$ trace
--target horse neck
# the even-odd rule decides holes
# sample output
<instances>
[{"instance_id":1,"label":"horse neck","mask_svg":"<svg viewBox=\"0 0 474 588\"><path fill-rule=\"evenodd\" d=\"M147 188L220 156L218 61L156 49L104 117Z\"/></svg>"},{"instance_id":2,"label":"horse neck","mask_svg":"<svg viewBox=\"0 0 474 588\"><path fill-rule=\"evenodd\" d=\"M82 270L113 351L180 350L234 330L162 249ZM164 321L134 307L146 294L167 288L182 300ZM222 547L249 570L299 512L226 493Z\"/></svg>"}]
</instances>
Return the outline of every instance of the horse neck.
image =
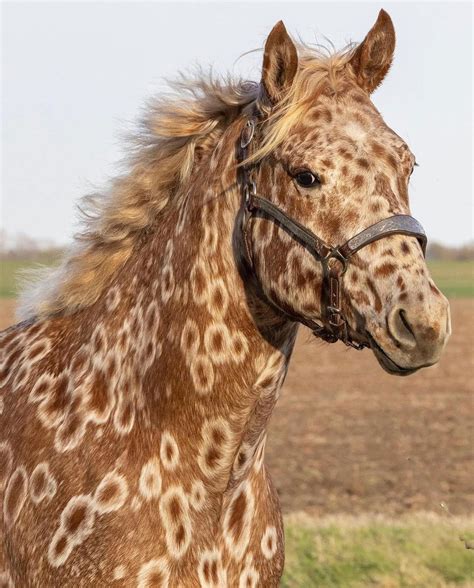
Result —
<instances>
[{"instance_id":1,"label":"horse neck","mask_svg":"<svg viewBox=\"0 0 474 588\"><path fill-rule=\"evenodd\" d=\"M236 259L234 234L240 203L232 146L218 148L195 172L189 183L190 188L181 194L178 205L169 207L143 241L98 306L91 321L95 332L90 339L99 343L94 353L105 358L112 353L115 365L120 366L116 390L117 403L113 419L120 434L138 434L139 424L160 435L165 431L175 440L183 458L196 455L196 443L200 447L198 464L218 490L222 490L242 478L258 455L262 459L267 424L285 375L297 328L286 321L279 321L270 332L259 325L252 310L257 303L242 279Z\"/></svg>"}]
</instances>

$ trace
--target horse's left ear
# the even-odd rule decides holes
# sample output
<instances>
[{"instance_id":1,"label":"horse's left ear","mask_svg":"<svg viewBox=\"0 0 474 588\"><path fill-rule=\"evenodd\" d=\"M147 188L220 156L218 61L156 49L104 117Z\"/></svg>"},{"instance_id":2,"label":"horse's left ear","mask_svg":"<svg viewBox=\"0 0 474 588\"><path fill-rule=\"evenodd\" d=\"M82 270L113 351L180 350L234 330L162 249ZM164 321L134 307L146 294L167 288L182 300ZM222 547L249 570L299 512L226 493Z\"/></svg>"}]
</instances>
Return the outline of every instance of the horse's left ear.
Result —
<instances>
[{"instance_id":1,"label":"horse's left ear","mask_svg":"<svg viewBox=\"0 0 474 588\"><path fill-rule=\"evenodd\" d=\"M272 104L277 103L285 94L291 86L298 67L298 57L296 47L288 34L282 21L279 21L274 27L270 33L265 44L262 75L262 84L265 90L266 96Z\"/></svg>"},{"instance_id":2,"label":"horse's left ear","mask_svg":"<svg viewBox=\"0 0 474 588\"><path fill-rule=\"evenodd\" d=\"M358 46L351 59L350 62L360 86L371 94L383 80L391 65L393 58L395 46L395 32L393 23L388 13L381 9L376 22L362 43Z\"/></svg>"}]
</instances>

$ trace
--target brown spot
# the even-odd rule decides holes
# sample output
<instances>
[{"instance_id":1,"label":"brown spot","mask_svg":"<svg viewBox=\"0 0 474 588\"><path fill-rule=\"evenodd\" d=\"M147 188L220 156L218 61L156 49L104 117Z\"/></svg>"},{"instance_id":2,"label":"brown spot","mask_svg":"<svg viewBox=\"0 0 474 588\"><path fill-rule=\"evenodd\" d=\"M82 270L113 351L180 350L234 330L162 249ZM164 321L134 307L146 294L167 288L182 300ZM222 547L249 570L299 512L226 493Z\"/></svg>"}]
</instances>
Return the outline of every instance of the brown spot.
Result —
<instances>
[{"instance_id":1,"label":"brown spot","mask_svg":"<svg viewBox=\"0 0 474 588\"><path fill-rule=\"evenodd\" d=\"M304 275L305 274L298 273L296 279L296 285L298 288L302 288L305 287L306 283L306 279ZM289 287L290 291L291 291L291 286Z\"/></svg>"},{"instance_id":2,"label":"brown spot","mask_svg":"<svg viewBox=\"0 0 474 588\"><path fill-rule=\"evenodd\" d=\"M148 330L152 333L156 327L158 321L157 318L157 312L156 308L153 304L149 309L147 313L146 321Z\"/></svg>"},{"instance_id":3,"label":"brown spot","mask_svg":"<svg viewBox=\"0 0 474 588\"><path fill-rule=\"evenodd\" d=\"M124 407L119 417L119 421L120 425L123 429L128 429L132 423L134 414L134 409L132 403L128 402Z\"/></svg>"},{"instance_id":4,"label":"brown spot","mask_svg":"<svg viewBox=\"0 0 474 588\"><path fill-rule=\"evenodd\" d=\"M220 332L214 332L212 337L211 344L212 350L217 353L221 352L224 346L224 342L222 333Z\"/></svg>"},{"instance_id":5,"label":"brown spot","mask_svg":"<svg viewBox=\"0 0 474 588\"><path fill-rule=\"evenodd\" d=\"M217 584L218 580L218 572L217 563L214 559L211 564L211 578L214 584Z\"/></svg>"},{"instance_id":6,"label":"brown spot","mask_svg":"<svg viewBox=\"0 0 474 588\"><path fill-rule=\"evenodd\" d=\"M386 262L376 268L374 272L374 276L377 277L387 277L391 275L397 270L397 266L396 265L392 263Z\"/></svg>"},{"instance_id":7,"label":"brown spot","mask_svg":"<svg viewBox=\"0 0 474 588\"><path fill-rule=\"evenodd\" d=\"M8 344L5 342L9 340L8 339L7 337L3 342L4 347L3 351L5 355L5 356L11 353L13 350L18 349L18 343L19 343L16 339L10 340Z\"/></svg>"},{"instance_id":8,"label":"brown spot","mask_svg":"<svg viewBox=\"0 0 474 588\"><path fill-rule=\"evenodd\" d=\"M365 292L359 290L355 292L354 292L352 296L353 299L356 304L361 305L369 306L370 305L370 301L368 297L365 293Z\"/></svg>"},{"instance_id":9,"label":"brown spot","mask_svg":"<svg viewBox=\"0 0 474 588\"><path fill-rule=\"evenodd\" d=\"M180 501L175 497L174 497L170 500L169 507L169 511L171 518L175 521L177 521L182 515L182 509L180 503Z\"/></svg>"},{"instance_id":10,"label":"brown spot","mask_svg":"<svg viewBox=\"0 0 474 588\"><path fill-rule=\"evenodd\" d=\"M398 163L397 160L393 154L388 153L386 156L386 162L388 163L390 167L396 171L398 167Z\"/></svg>"},{"instance_id":11,"label":"brown spot","mask_svg":"<svg viewBox=\"0 0 474 588\"><path fill-rule=\"evenodd\" d=\"M174 452L172 445L169 443L167 443L165 450L167 460L170 461L172 459Z\"/></svg>"},{"instance_id":12,"label":"brown spot","mask_svg":"<svg viewBox=\"0 0 474 588\"><path fill-rule=\"evenodd\" d=\"M21 349L16 349L16 350L12 352L6 360L3 368L0 373L0 380L2 380L7 377L8 377L11 370L19 357L21 353Z\"/></svg>"},{"instance_id":13,"label":"brown spot","mask_svg":"<svg viewBox=\"0 0 474 588\"><path fill-rule=\"evenodd\" d=\"M224 301L224 296L220 287L217 287L214 291L212 299L213 305L219 310L223 309Z\"/></svg>"},{"instance_id":14,"label":"brown spot","mask_svg":"<svg viewBox=\"0 0 474 588\"><path fill-rule=\"evenodd\" d=\"M210 565L208 560L205 560L204 564L203 565L203 574L207 582L209 582L210 578Z\"/></svg>"},{"instance_id":15,"label":"brown spot","mask_svg":"<svg viewBox=\"0 0 474 588\"><path fill-rule=\"evenodd\" d=\"M224 442L226 437L222 430L218 429L219 428L214 428L212 432L212 439L215 444L219 446Z\"/></svg>"},{"instance_id":16,"label":"brown spot","mask_svg":"<svg viewBox=\"0 0 474 588\"><path fill-rule=\"evenodd\" d=\"M203 364L199 363L196 370L196 374L199 381L200 386L204 388L207 387L209 381L208 378L208 374L207 374Z\"/></svg>"},{"instance_id":17,"label":"brown spot","mask_svg":"<svg viewBox=\"0 0 474 588\"><path fill-rule=\"evenodd\" d=\"M402 291L405 290L406 286L402 276L398 276L397 281L397 285Z\"/></svg>"},{"instance_id":18,"label":"brown spot","mask_svg":"<svg viewBox=\"0 0 474 588\"><path fill-rule=\"evenodd\" d=\"M185 346L187 349L191 349L193 345L193 344L196 340L196 333L190 330L187 330L185 334L185 338L184 340Z\"/></svg>"},{"instance_id":19,"label":"brown spot","mask_svg":"<svg viewBox=\"0 0 474 588\"><path fill-rule=\"evenodd\" d=\"M337 215L333 215L329 216L329 214L326 219L326 226L329 233L333 235L335 234L339 231L341 224L341 218Z\"/></svg>"},{"instance_id":20,"label":"brown spot","mask_svg":"<svg viewBox=\"0 0 474 588\"><path fill-rule=\"evenodd\" d=\"M211 469L215 468L221 456L221 455L220 451L216 448L215 447L211 447L207 452L205 457L206 463L209 467Z\"/></svg>"},{"instance_id":21,"label":"brown spot","mask_svg":"<svg viewBox=\"0 0 474 588\"><path fill-rule=\"evenodd\" d=\"M406 301L408 299L408 295L407 292L402 292L399 296L399 300L402 301Z\"/></svg>"},{"instance_id":22,"label":"brown spot","mask_svg":"<svg viewBox=\"0 0 474 588\"><path fill-rule=\"evenodd\" d=\"M388 155L387 150L380 144L375 141L371 143L372 150L375 155L385 160Z\"/></svg>"},{"instance_id":23,"label":"brown spot","mask_svg":"<svg viewBox=\"0 0 474 588\"><path fill-rule=\"evenodd\" d=\"M83 504L79 504L72 509L72 512L70 512L64 522L64 527L67 532L71 534L75 533L78 530L85 520L86 515L87 511L87 505Z\"/></svg>"},{"instance_id":24,"label":"brown spot","mask_svg":"<svg viewBox=\"0 0 474 588\"><path fill-rule=\"evenodd\" d=\"M334 166L332 162L328 159L323 159L321 162L324 166L330 169L332 169Z\"/></svg>"},{"instance_id":25,"label":"brown spot","mask_svg":"<svg viewBox=\"0 0 474 588\"><path fill-rule=\"evenodd\" d=\"M84 349L83 349L77 353L76 354L71 364L71 371L72 373L76 373L80 371L85 365L89 358L88 355Z\"/></svg>"},{"instance_id":26,"label":"brown spot","mask_svg":"<svg viewBox=\"0 0 474 588\"><path fill-rule=\"evenodd\" d=\"M243 345L240 339L236 339L233 344L234 352L239 355L243 350Z\"/></svg>"},{"instance_id":27,"label":"brown spot","mask_svg":"<svg viewBox=\"0 0 474 588\"><path fill-rule=\"evenodd\" d=\"M385 256L389 256L394 257L394 254L393 249L390 248L385 250L381 253Z\"/></svg>"},{"instance_id":28,"label":"brown spot","mask_svg":"<svg viewBox=\"0 0 474 588\"><path fill-rule=\"evenodd\" d=\"M354 271L352 272L350 277L351 281L353 284L357 283L358 279L358 274Z\"/></svg>"},{"instance_id":29,"label":"brown spot","mask_svg":"<svg viewBox=\"0 0 474 588\"><path fill-rule=\"evenodd\" d=\"M163 586L164 578L162 572L155 570L154 569L147 577L147 579L146 584L147 588L160 588Z\"/></svg>"},{"instance_id":30,"label":"brown spot","mask_svg":"<svg viewBox=\"0 0 474 588\"><path fill-rule=\"evenodd\" d=\"M267 547L270 551L273 550L273 539L270 535L267 540Z\"/></svg>"},{"instance_id":31,"label":"brown spot","mask_svg":"<svg viewBox=\"0 0 474 588\"><path fill-rule=\"evenodd\" d=\"M47 344L44 340L39 342L35 343L30 349L28 353L28 357L31 361L32 360L46 350L47 346Z\"/></svg>"},{"instance_id":32,"label":"brown spot","mask_svg":"<svg viewBox=\"0 0 474 588\"><path fill-rule=\"evenodd\" d=\"M408 255L410 252L410 248L409 244L405 241L402 241L400 248L402 252L404 255Z\"/></svg>"},{"instance_id":33,"label":"brown spot","mask_svg":"<svg viewBox=\"0 0 474 588\"><path fill-rule=\"evenodd\" d=\"M34 497L38 497L44 494L46 488L47 480L46 472L42 469L34 471L30 481L31 487L31 492Z\"/></svg>"},{"instance_id":34,"label":"brown spot","mask_svg":"<svg viewBox=\"0 0 474 588\"><path fill-rule=\"evenodd\" d=\"M69 379L67 373L61 373L53 384L51 395L44 403L44 409L46 413L55 418L56 417L65 410L68 402L67 392L69 384Z\"/></svg>"},{"instance_id":35,"label":"brown spot","mask_svg":"<svg viewBox=\"0 0 474 588\"><path fill-rule=\"evenodd\" d=\"M89 404L89 407L100 415L103 415L107 410L109 398L108 391L108 382L105 375L102 371L97 370L91 389L91 396Z\"/></svg>"},{"instance_id":36,"label":"brown spot","mask_svg":"<svg viewBox=\"0 0 474 588\"><path fill-rule=\"evenodd\" d=\"M8 445L2 445L0 448L0 488L2 488L8 479L11 471L12 465L12 451Z\"/></svg>"},{"instance_id":37,"label":"brown spot","mask_svg":"<svg viewBox=\"0 0 474 588\"><path fill-rule=\"evenodd\" d=\"M68 540L66 535L62 535L57 541L55 541L53 549L53 557L56 559L60 557L63 553L65 550L67 546Z\"/></svg>"},{"instance_id":38,"label":"brown spot","mask_svg":"<svg viewBox=\"0 0 474 588\"><path fill-rule=\"evenodd\" d=\"M375 308L376 312L380 312L382 309L382 302L379 295L373 282L370 278L366 278L366 283L374 298L374 300Z\"/></svg>"},{"instance_id":39,"label":"brown spot","mask_svg":"<svg viewBox=\"0 0 474 588\"><path fill-rule=\"evenodd\" d=\"M172 284L172 277L171 270L169 267L165 267L163 273L163 279L164 289L167 293L171 290Z\"/></svg>"},{"instance_id":40,"label":"brown spot","mask_svg":"<svg viewBox=\"0 0 474 588\"><path fill-rule=\"evenodd\" d=\"M99 492L96 496L96 501L100 504L106 505L116 500L120 492L120 487L117 482L111 481L100 488Z\"/></svg>"},{"instance_id":41,"label":"brown spot","mask_svg":"<svg viewBox=\"0 0 474 588\"><path fill-rule=\"evenodd\" d=\"M10 526L15 523L25 502L27 489L27 476L24 468L20 467L15 470L12 475L5 490L4 503L4 515L7 526Z\"/></svg>"},{"instance_id":42,"label":"brown spot","mask_svg":"<svg viewBox=\"0 0 474 588\"><path fill-rule=\"evenodd\" d=\"M186 534L184 526L181 523L176 530L175 539L176 544L179 548L184 542Z\"/></svg>"},{"instance_id":43,"label":"brown spot","mask_svg":"<svg viewBox=\"0 0 474 588\"><path fill-rule=\"evenodd\" d=\"M229 528L234 535L234 539L237 541L241 534L243 526L243 522L244 516L247 506L247 500L244 492L240 492L240 493L237 497L233 502L231 506L231 511L229 521Z\"/></svg>"},{"instance_id":44,"label":"brown spot","mask_svg":"<svg viewBox=\"0 0 474 588\"><path fill-rule=\"evenodd\" d=\"M322 108L321 114L324 119L325 122L327 123L331 123L332 121L332 116L330 111L326 108L324 108L323 110Z\"/></svg>"},{"instance_id":45,"label":"brown spot","mask_svg":"<svg viewBox=\"0 0 474 588\"><path fill-rule=\"evenodd\" d=\"M28 365L24 364L25 365L22 365L18 371L16 376L15 381L19 383L24 383L23 380L27 374L29 369Z\"/></svg>"},{"instance_id":46,"label":"brown spot","mask_svg":"<svg viewBox=\"0 0 474 588\"><path fill-rule=\"evenodd\" d=\"M378 201L376 201L371 204L371 211L375 213L379 212L380 211L382 207L380 202Z\"/></svg>"},{"instance_id":47,"label":"brown spot","mask_svg":"<svg viewBox=\"0 0 474 588\"><path fill-rule=\"evenodd\" d=\"M201 269L197 265L194 270L194 288L197 296L200 297L204 292L206 288L206 281L205 276Z\"/></svg>"},{"instance_id":48,"label":"brown spot","mask_svg":"<svg viewBox=\"0 0 474 588\"><path fill-rule=\"evenodd\" d=\"M420 302L423 302L424 298L424 297L423 293L420 292L417 297Z\"/></svg>"},{"instance_id":49,"label":"brown spot","mask_svg":"<svg viewBox=\"0 0 474 588\"><path fill-rule=\"evenodd\" d=\"M358 188L362 187L364 183L364 179L362 175L356 175L353 179L353 185L357 188Z\"/></svg>"},{"instance_id":50,"label":"brown spot","mask_svg":"<svg viewBox=\"0 0 474 588\"><path fill-rule=\"evenodd\" d=\"M369 170L369 162L367 159L363 158L357 158L356 161L357 165L362 168L367 170L368 168Z\"/></svg>"},{"instance_id":51,"label":"brown spot","mask_svg":"<svg viewBox=\"0 0 474 588\"><path fill-rule=\"evenodd\" d=\"M104 336L101 330L97 329L95 333L93 338L92 343L94 350L96 353L100 353L104 350L106 345Z\"/></svg>"},{"instance_id":52,"label":"brown spot","mask_svg":"<svg viewBox=\"0 0 474 588\"><path fill-rule=\"evenodd\" d=\"M117 361L115 357L116 356L111 356L109 359L106 371L106 375L108 379L112 378L116 371L117 365ZM149 351L149 348L151 344L149 342L147 349L147 355Z\"/></svg>"},{"instance_id":53,"label":"brown spot","mask_svg":"<svg viewBox=\"0 0 474 588\"><path fill-rule=\"evenodd\" d=\"M361 104L366 104L367 102L367 97L363 94L362 93L357 91L353 91L350 95L351 99L355 102Z\"/></svg>"}]
</instances>

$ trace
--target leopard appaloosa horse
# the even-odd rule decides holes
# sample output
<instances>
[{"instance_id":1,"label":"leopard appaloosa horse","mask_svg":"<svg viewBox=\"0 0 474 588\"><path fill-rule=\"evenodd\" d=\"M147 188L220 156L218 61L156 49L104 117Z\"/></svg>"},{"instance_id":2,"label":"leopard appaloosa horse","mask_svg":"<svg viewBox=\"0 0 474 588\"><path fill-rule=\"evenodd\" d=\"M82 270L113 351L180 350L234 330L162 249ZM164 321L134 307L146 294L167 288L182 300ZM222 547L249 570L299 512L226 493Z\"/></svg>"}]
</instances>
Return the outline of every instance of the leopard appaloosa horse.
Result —
<instances>
[{"instance_id":1,"label":"leopard appaloosa horse","mask_svg":"<svg viewBox=\"0 0 474 588\"><path fill-rule=\"evenodd\" d=\"M387 372L404 375L437 362L450 332L448 302L431 280L424 260L424 231L408 210L408 184L416 159L405 142L387 126L369 97L390 68L395 44L394 28L383 10L362 44L328 56L292 41L280 21L266 40L261 83L220 81L201 77L187 84L177 83L177 99L161 98L149 110L133 146L128 173L114 181L107 194L89 197L84 231L60 268L25 293L22 304L23 321L1 334L0 387L0 586L17 587L137 586L202 587L277 587L284 565L284 542L279 502L263 460L267 425L287 370L299 323L309 326L318 338L359 348L370 347Z\"/></svg>"}]
</instances>

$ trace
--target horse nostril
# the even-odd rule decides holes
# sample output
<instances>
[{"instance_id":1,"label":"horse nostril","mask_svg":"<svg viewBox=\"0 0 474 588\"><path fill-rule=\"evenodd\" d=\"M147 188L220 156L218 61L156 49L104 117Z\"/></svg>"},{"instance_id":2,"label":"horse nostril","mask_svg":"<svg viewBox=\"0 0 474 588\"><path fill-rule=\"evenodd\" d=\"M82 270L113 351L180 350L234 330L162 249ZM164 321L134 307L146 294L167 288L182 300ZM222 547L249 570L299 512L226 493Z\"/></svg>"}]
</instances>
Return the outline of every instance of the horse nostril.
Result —
<instances>
[{"instance_id":1,"label":"horse nostril","mask_svg":"<svg viewBox=\"0 0 474 588\"><path fill-rule=\"evenodd\" d=\"M390 333L397 343L398 346L412 348L416 346L416 338L414 330L410 323L406 313L404 309L396 308L391 311L391 312L388 318L388 328Z\"/></svg>"},{"instance_id":2,"label":"horse nostril","mask_svg":"<svg viewBox=\"0 0 474 588\"><path fill-rule=\"evenodd\" d=\"M399 312L400 318L402 323L405 328L411 335L414 339L416 339L415 334L406 316L405 312L402 308Z\"/></svg>"}]
</instances>

